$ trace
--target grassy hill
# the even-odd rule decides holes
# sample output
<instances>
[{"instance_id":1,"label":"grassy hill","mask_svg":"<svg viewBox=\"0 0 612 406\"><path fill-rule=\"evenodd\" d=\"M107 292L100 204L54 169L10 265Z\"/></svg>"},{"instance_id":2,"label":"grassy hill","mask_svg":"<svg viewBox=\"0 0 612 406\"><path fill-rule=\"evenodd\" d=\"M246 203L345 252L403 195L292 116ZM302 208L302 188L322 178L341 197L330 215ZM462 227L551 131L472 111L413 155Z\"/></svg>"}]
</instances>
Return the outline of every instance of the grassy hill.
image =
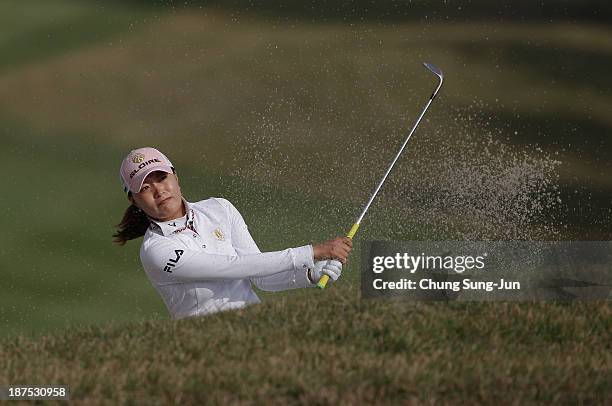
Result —
<instances>
[{"instance_id":1,"label":"grassy hill","mask_svg":"<svg viewBox=\"0 0 612 406\"><path fill-rule=\"evenodd\" d=\"M226 403L239 404L266 403L347 404L370 403L479 403L530 404L534 403L603 404L610 400L610 336L612 315L609 303L544 303L432 304L369 300L360 300L358 290L351 284L343 283L317 294L298 292L244 310L177 322L151 320L114 327L75 328L37 339L18 337L2 341L0 348L0 382L52 383L70 385L71 400L90 403L157 404L180 403Z\"/></svg>"}]
</instances>

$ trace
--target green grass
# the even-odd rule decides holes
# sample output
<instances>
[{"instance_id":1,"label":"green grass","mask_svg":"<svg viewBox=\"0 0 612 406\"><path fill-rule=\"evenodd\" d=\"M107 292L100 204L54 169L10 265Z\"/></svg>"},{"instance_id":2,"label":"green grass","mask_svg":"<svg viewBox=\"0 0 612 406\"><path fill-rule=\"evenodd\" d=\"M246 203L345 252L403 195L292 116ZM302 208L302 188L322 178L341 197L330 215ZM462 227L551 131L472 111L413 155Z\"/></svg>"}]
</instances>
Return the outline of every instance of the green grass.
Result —
<instances>
[{"instance_id":1,"label":"green grass","mask_svg":"<svg viewBox=\"0 0 612 406\"><path fill-rule=\"evenodd\" d=\"M122 4L115 4L107 8L103 3L72 0L5 0L0 5L0 24L3 28L3 34L0 38L0 52L3 56L0 62L0 72L26 65L33 62L37 63L54 57L83 49L96 42L111 41L121 33L132 29L152 15L154 9Z\"/></svg>"},{"instance_id":2,"label":"green grass","mask_svg":"<svg viewBox=\"0 0 612 406\"><path fill-rule=\"evenodd\" d=\"M608 27L583 22L572 24L565 21L494 24L489 22L444 21L433 24L414 20L385 24L365 20L352 26L336 21L316 25L304 20L271 22L252 13L237 15L226 9L180 9L155 12L155 18L141 19L135 28L118 32L114 41L93 41L68 54L59 51L51 57L43 57L0 76L0 110L39 129L79 135L78 142L91 137L124 149L145 143L157 145L172 157L214 172L241 174L261 183L282 183L317 195L350 198L354 205L364 200L393 155L433 87L432 78L420 64L423 59L437 62L446 72L445 86L415 136L397 173L422 178L432 172L439 148L453 149L456 137L469 135L476 142L490 133L521 153L532 150L535 144L564 163L558 168L568 217L585 207L583 219L569 219L598 229L600 237L609 234L606 209L612 189L609 176L610 126L608 81L590 66L606 66L612 46ZM429 163L417 166L414 162L420 152L432 157ZM115 5L109 5L101 15L116 13ZM560 61L572 60L565 66Z\"/></svg>"},{"instance_id":3,"label":"green grass","mask_svg":"<svg viewBox=\"0 0 612 406\"><path fill-rule=\"evenodd\" d=\"M13 231L0 236L4 258L12 264L5 276L3 293L0 299L0 317L3 335L20 331L47 331L59 328L69 322L90 323L132 320L143 316L151 317L164 311L145 280L139 266L137 247L132 246L122 250L112 247L110 241L113 225L119 221L121 213L119 203L111 204L105 192L118 186L118 176L105 163L116 152L94 144L75 143L57 136L33 138L32 133L18 127L8 126L5 118L1 159L10 170L5 179L11 186L11 193L3 196L6 214L1 221L2 228Z\"/></svg>"},{"instance_id":4,"label":"green grass","mask_svg":"<svg viewBox=\"0 0 612 406\"><path fill-rule=\"evenodd\" d=\"M604 403L609 400L611 308L609 303L570 303L410 304L392 301L360 300L357 288L352 283L342 283L324 292L301 292L246 309L203 318L178 321L145 321L120 327L94 327L75 329L33 340L25 337L3 340L0 349L0 381L69 384L72 400L118 403L289 403L293 404L442 402L447 403L544 403L583 404Z\"/></svg>"}]
</instances>

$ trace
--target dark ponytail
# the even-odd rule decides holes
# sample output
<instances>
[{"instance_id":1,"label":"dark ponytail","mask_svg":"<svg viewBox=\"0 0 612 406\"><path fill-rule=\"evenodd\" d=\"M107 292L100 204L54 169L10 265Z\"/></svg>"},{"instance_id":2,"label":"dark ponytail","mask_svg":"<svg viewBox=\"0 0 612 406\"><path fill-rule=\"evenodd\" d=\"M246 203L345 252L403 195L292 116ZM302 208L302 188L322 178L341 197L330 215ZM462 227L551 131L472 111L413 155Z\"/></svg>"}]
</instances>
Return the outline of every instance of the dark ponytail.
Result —
<instances>
[{"instance_id":1,"label":"dark ponytail","mask_svg":"<svg viewBox=\"0 0 612 406\"><path fill-rule=\"evenodd\" d=\"M118 228L117 232L113 234L114 242L121 246L125 245L127 241L143 236L150 224L150 221L146 213L133 204L131 204L126 210L120 223L116 227Z\"/></svg>"}]
</instances>

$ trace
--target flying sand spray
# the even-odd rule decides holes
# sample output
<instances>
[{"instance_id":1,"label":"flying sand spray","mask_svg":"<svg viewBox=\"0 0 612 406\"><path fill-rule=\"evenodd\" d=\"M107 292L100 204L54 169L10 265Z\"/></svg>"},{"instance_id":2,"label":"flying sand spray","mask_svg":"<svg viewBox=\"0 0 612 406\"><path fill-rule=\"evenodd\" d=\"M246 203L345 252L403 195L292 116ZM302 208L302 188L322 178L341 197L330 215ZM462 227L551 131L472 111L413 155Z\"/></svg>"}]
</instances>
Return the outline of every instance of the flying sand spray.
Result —
<instances>
[{"instance_id":1,"label":"flying sand spray","mask_svg":"<svg viewBox=\"0 0 612 406\"><path fill-rule=\"evenodd\" d=\"M378 185L365 206L361 214L357 220L353 225L347 235L347 237L352 239L356 233L359 227L361 222L370 206L392 169L398 159L405 148L409 140L432 102L436 96L443 83L443 73L439 68L432 64L428 63L424 63L424 66L437 76L439 80L437 87L433 92L428 102L421 113L409 134ZM324 289L330 277L324 274L320 279L317 285L320 289Z\"/></svg>"}]
</instances>

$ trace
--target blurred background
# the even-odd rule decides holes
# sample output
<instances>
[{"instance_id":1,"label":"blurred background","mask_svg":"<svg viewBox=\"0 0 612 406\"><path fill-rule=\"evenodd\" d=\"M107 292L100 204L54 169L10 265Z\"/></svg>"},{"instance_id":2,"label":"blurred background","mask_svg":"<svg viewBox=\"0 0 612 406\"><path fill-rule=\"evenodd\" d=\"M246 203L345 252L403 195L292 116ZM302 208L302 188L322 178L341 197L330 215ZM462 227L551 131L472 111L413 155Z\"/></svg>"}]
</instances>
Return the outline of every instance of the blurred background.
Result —
<instances>
[{"instance_id":1,"label":"blurred background","mask_svg":"<svg viewBox=\"0 0 612 406\"><path fill-rule=\"evenodd\" d=\"M476 1L206 1L194 2L30 0L0 2L0 128L3 181L0 245L3 278L0 284L0 335L46 332L78 324L119 323L145 318L168 318L166 311L139 264L139 239L122 248L112 244L112 235L128 204L119 182L119 163L131 149L149 145L161 149L176 165L185 197L192 203L212 196L229 198L242 213L262 251L282 249L345 234L408 133L437 83L421 62L435 63L446 73L444 85L361 228L356 240L489 239L550 240L610 240L612 181L610 177L612 81L607 73L612 65L612 6L603 1L498 2ZM345 283L358 283L359 250L344 277Z\"/></svg>"}]
</instances>

